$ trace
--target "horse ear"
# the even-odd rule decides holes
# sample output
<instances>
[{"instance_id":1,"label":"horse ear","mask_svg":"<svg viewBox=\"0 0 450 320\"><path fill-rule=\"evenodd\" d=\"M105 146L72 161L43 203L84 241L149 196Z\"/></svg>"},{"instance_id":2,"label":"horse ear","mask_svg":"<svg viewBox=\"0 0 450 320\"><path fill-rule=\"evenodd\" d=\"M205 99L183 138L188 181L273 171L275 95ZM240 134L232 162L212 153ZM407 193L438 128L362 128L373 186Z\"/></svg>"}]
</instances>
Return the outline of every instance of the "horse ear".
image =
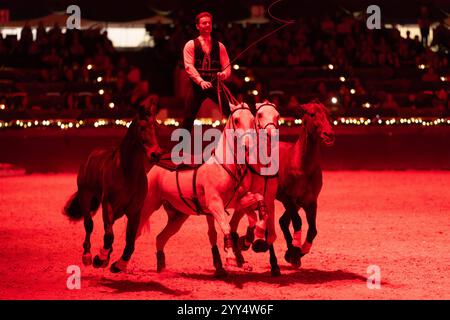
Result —
<instances>
[{"instance_id":1,"label":"horse ear","mask_svg":"<svg viewBox=\"0 0 450 320\"><path fill-rule=\"evenodd\" d=\"M241 106L239 104L235 105L230 102L229 104L230 108L231 113L232 112Z\"/></svg>"},{"instance_id":2,"label":"horse ear","mask_svg":"<svg viewBox=\"0 0 450 320\"><path fill-rule=\"evenodd\" d=\"M276 110L277 108L277 106L268 100L267 99L263 99L265 100L261 103L257 103L255 104L256 106L256 111L260 110L258 109L260 108L264 105L270 105L274 107Z\"/></svg>"},{"instance_id":3,"label":"horse ear","mask_svg":"<svg viewBox=\"0 0 450 320\"><path fill-rule=\"evenodd\" d=\"M297 108L296 110L298 113L298 115L301 119L304 116L307 111L307 104L299 104L298 110Z\"/></svg>"}]
</instances>

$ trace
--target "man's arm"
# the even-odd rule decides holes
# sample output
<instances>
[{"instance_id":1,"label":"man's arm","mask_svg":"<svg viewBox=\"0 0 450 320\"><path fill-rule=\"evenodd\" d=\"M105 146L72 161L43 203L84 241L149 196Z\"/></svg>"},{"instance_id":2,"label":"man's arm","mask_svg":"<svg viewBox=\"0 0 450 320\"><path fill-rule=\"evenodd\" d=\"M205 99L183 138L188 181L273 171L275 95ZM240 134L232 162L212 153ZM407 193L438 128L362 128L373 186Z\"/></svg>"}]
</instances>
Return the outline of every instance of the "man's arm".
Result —
<instances>
[{"instance_id":1,"label":"man's arm","mask_svg":"<svg viewBox=\"0 0 450 320\"><path fill-rule=\"evenodd\" d=\"M222 72L220 72L224 75L222 79L223 80L228 79L231 75L231 67L229 57L226 50L225 46L221 43L219 41L220 55L220 61L222 69Z\"/></svg>"},{"instance_id":2,"label":"man's arm","mask_svg":"<svg viewBox=\"0 0 450 320\"><path fill-rule=\"evenodd\" d=\"M185 69L188 75L193 81L199 85L203 81L204 81L195 67L195 49L194 42L195 41L191 40L186 43L183 52L184 63Z\"/></svg>"}]
</instances>

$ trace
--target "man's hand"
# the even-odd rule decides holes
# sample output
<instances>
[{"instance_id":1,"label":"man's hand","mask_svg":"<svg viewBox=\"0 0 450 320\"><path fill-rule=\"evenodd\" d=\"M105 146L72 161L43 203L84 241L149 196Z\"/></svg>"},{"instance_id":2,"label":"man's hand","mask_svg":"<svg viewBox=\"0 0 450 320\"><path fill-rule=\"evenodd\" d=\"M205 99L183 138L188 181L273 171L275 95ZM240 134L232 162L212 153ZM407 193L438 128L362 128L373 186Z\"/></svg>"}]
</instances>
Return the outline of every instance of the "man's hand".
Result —
<instances>
[{"instance_id":1,"label":"man's hand","mask_svg":"<svg viewBox=\"0 0 450 320\"><path fill-rule=\"evenodd\" d=\"M218 72L217 75L219 79L223 81L224 80L226 79L226 74L223 72Z\"/></svg>"},{"instance_id":2,"label":"man's hand","mask_svg":"<svg viewBox=\"0 0 450 320\"><path fill-rule=\"evenodd\" d=\"M204 90L211 88L212 88L212 86L211 82L203 81L200 84L201 88Z\"/></svg>"}]
</instances>

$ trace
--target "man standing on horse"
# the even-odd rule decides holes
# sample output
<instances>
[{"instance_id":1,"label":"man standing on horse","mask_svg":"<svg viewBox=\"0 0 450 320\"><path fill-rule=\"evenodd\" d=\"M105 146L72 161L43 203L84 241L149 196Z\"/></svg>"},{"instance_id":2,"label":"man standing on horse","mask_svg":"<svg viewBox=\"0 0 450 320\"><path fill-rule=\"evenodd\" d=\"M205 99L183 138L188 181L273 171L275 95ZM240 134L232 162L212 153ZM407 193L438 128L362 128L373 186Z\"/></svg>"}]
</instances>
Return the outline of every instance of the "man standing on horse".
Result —
<instances>
[{"instance_id":1,"label":"man standing on horse","mask_svg":"<svg viewBox=\"0 0 450 320\"><path fill-rule=\"evenodd\" d=\"M212 26L212 15L208 12L202 12L196 16L196 27L200 35L196 39L188 41L184 47L183 54L185 70L190 78L191 85L188 91L185 102L185 118L183 122L182 127L189 130L191 129L195 118L203 102L207 98L211 98L214 102L219 103L217 91L217 83L213 84L213 80L222 81L230 77L231 73L231 69L228 55L225 46L220 42L211 38ZM223 114L229 117L230 111L228 101L223 92L220 92L220 102Z\"/></svg>"}]
</instances>

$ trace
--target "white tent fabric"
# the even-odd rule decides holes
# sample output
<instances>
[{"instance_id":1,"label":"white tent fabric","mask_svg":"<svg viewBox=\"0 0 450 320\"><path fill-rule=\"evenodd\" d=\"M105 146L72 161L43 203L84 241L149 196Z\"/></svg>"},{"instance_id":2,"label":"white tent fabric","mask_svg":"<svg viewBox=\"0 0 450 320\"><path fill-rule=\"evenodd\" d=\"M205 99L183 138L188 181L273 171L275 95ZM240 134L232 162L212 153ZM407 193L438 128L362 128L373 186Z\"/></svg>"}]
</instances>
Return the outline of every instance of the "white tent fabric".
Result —
<instances>
[{"instance_id":1,"label":"white tent fabric","mask_svg":"<svg viewBox=\"0 0 450 320\"><path fill-rule=\"evenodd\" d=\"M83 18L81 13L81 28L83 29L93 27L112 27L116 28L120 27L124 28L131 27L145 27L146 24L155 24L159 23L164 24L169 24L173 23L173 19L166 16L161 15L157 15L143 19L133 21L121 22L96 21ZM12 21L11 19L8 23L2 24L2 28L22 28L27 22L32 28L38 26L39 22L42 22L45 27L52 27L56 23L58 23L60 27L64 27L69 16L69 15L64 12L56 12L49 15L42 17L29 20L18 20Z\"/></svg>"},{"instance_id":2,"label":"white tent fabric","mask_svg":"<svg viewBox=\"0 0 450 320\"><path fill-rule=\"evenodd\" d=\"M113 22L97 21L86 19L85 20L81 14L81 29L97 28L106 30L108 32L108 36L116 47L132 47L151 46L152 42L150 37L148 34L145 26L148 24L169 24L174 23L172 19L166 16L158 14L154 16L139 20L124 22ZM2 26L0 32L4 35L16 35L20 37L21 30L25 24L28 24L33 30L34 37L36 33L36 29L41 21L46 28L52 28L56 22L64 31L69 15L64 12L56 12L47 16L29 20L22 20L10 21Z\"/></svg>"}]
</instances>

